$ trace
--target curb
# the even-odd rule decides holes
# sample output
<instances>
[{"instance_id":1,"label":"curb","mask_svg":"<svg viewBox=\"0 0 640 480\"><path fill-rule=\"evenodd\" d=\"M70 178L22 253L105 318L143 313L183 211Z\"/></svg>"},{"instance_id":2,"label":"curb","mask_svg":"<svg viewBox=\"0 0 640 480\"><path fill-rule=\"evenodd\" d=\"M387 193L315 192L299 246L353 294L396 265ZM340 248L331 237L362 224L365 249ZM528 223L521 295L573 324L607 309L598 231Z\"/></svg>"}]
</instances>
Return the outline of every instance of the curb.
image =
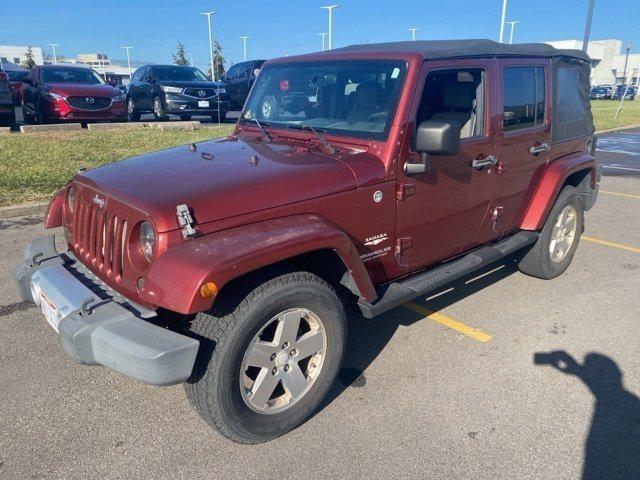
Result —
<instances>
[{"instance_id":1,"label":"curb","mask_svg":"<svg viewBox=\"0 0 640 480\"><path fill-rule=\"evenodd\" d=\"M139 129L145 128L146 125L143 123L126 123L96 123L87 125L87 130L90 131L120 130Z\"/></svg>"},{"instance_id":2,"label":"curb","mask_svg":"<svg viewBox=\"0 0 640 480\"><path fill-rule=\"evenodd\" d=\"M5 218L30 215L44 214L48 206L48 202L44 202L42 203L29 204L1 207L0 208L0 219Z\"/></svg>"},{"instance_id":3,"label":"curb","mask_svg":"<svg viewBox=\"0 0 640 480\"><path fill-rule=\"evenodd\" d=\"M7 135L11 134L11 127L0 127L0 135Z\"/></svg>"},{"instance_id":4,"label":"curb","mask_svg":"<svg viewBox=\"0 0 640 480\"><path fill-rule=\"evenodd\" d=\"M618 127L610 129L597 131L593 132L596 134L608 133L625 130L629 129L640 128L640 124L633 124L635 125L631 125L622 127Z\"/></svg>"},{"instance_id":5,"label":"curb","mask_svg":"<svg viewBox=\"0 0 640 480\"><path fill-rule=\"evenodd\" d=\"M58 124L36 125L21 125L20 128L21 133L33 133L37 132L60 131L71 131L82 130L82 125L79 123L70 123L68 124Z\"/></svg>"}]
</instances>

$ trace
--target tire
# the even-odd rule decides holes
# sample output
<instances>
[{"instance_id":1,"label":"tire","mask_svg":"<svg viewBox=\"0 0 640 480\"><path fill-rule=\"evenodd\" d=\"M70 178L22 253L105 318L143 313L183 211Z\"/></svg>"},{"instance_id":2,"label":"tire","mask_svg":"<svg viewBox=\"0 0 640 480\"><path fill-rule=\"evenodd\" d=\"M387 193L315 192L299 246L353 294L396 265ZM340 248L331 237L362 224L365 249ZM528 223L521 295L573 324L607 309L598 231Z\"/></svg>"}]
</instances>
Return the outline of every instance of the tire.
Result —
<instances>
[{"instance_id":1,"label":"tire","mask_svg":"<svg viewBox=\"0 0 640 480\"><path fill-rule=\"evenodd\" d=\"M180 118L182 121L187 121L191 120L192 116L193 115L181 115Z\"/></svg>"},{"instance_id":2,"label":"tire","mask_svg":"<svg viewBox=\"0 0 640 480\"><path fill-rule=\"evenodd\" d=\"M22 105L23 119L25 124L34 124L35 122L35 116L30 114L27 114L24 105L24 100L22 101Z\"/></svg>"},{"instance_id":3,"label":"tire","mask_svg":"<svg viewBox=\"0 0 640 480\"><path fill-rule=\"evenodd\" d=\"M128 121L135 122L140 120L141 114L140 112L135 109L135 104L132 98L128 98L127 103L127 117Z\"/></svg>"},{"instance_id":4,"label":"tire","mask_svg":"<svg viewBox=\"0 0 640 480\"><path fill-rule=\"evenodd\" d=\"M220 112L220 116L219 119L220 119L219 123L225 123L227 112ZM214 123L218 123L218 113L211 115L212 122Z\"/></svg>"},{"instance_id":5,"label":"tire","mask_svg":"<svg viewBox=\"0 0 640 480\"><path fill-rule=\"evenodd\" d=\"M153 113L156 121L164 121L168 118L164 108L162 100L157 96L153 98L152 104L153 108Z\"/></svg>"},{"instance_id":6,"label":"tire","mask_svg":"<svg viewBox=\"0 0 640 480\"><path fill-rule=\"evenodd\" d=\"M531 249L519 261L518 267L521 272L527 275L543 279L552 279L563 273L570 265L579 243L580 237L584 229L584 210L577 189L572 186L565 186L559 195L546 221L538 239ZM564 236L561 230L571 223L571 215L574 215L573 221L575 228L572 236L570 227ZM560 248L566 242L557 240L556 231L563 238L567 240L565 248ZM566 217L568 224L564 224L562 219ZM567 215L562 218L561 215Z\"/></svg>"},{"instance_id":7,"label":"tire","mask_svg":"<svg viewBox=\"0 0 640 480\"><path fill-rule=\"evenodd\" d=\"M271 440L292 430L304 422L317 408L329 390L340 367L346 343L346 317L344 308L333 288L317 276L307 272L273 273L253 277L248 281L237 283L215 302L211 312L198 314L190 326L191 335L200 340L201 345L192 375L185 385L187 397L205 421L224 436L238 443L255 444ZM279 328L272 328L269 334L276 343L267 344L277 355L268 350L263 359L268 364L265 368L251 367L245 371L244 366L249 360L248 353L258 340L258 334L278 325L285 314L289 320L296 317L305 311L304 317L321 319L322 330L309 330L307 334L323 332L323 350L304 360L302 350L308 351L309 342L302 346L303 336L296 333L291 344L279 345L286 335L278 340ZM260 377L266 381L277 382L272 394L265 397L266 404L250 405L255 397L249 395L256 384L246 386L246 372L254 373L256 383ZM287 382L303 373L304 387L297 399L285 389L285 372L290 372ZM301 325L306 325L305 320L298 320Z\"/></svg>"},{"instance_id":8,"label":"tire","mask_svg":"<svg viewBox=\"0 0 640 480\"><path fill-rule=\"evenodd\" d=\"M261 104L259 109L259 113L260 119L268 121L271 120L276 120L278 117L278 104L276 99L274 95L266 95Z\"/></svg>"}]
</instances>

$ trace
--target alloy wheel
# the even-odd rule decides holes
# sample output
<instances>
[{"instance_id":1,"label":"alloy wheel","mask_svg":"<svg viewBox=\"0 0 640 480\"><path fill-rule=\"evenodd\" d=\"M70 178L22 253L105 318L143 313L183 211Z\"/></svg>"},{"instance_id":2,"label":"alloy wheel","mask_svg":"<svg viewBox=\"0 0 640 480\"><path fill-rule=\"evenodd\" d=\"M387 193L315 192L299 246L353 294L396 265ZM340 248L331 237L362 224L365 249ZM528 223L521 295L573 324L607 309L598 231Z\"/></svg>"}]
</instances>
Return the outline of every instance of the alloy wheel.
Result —
<instances>
[{"instance_id":1,"label":"alloy wheel","mask_svg":"<svg viewBox=\"0 0 640 480\"><path fill-rule=\"evenodd\" d=\"M321 319L315 314L306 308L293 308L282 312L270 319L251 341L243 357L239 380L242 398L247 406L258 413L271 414L284 411L302 399L308 392L318 377L324 362L327 340L325 329Z\"/></svg>"},{"instance_id":2,"label":"alloy wheel","mask_svg":"<svg viewBox=\"0 0 640 480\"><path fill-rule=\"evenodd\" d=\"M577 228L577 213L574 205L566 205L557 217L553 227L549 249L551 260L556 263L561 262L566 256L575 240Z\"/></svg>"}]
</instances>

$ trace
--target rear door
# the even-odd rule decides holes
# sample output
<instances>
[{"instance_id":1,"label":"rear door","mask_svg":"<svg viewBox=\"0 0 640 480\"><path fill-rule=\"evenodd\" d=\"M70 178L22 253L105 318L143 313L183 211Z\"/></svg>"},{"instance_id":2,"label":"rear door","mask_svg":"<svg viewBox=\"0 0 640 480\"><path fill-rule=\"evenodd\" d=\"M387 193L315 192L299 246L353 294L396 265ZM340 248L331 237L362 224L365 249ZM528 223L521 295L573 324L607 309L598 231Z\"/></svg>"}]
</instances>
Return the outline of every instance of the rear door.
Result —
<instances>
[{"instance_id":1,"label":"rear door","mask_svg":"<svg viewBox=\"0 0 640 480\"><path fill-rule=\"evenodd\" d=\"M398 175L397 232L396 258L399 264L412 271L449 257L469 248L487 235L487 214L494 196L497 182L493 166L488 162L496 153L495 134L493 130L491 92L495 91L495 60L477 60L427 62L423 68L420 93L413 108L413 130L423 120L461 121L463 128L459 153L451 156L430 156L430 167L427 173L407 176L402 167L405 161L416 163L421 161L410 140ZM473 160L486 161L486 166L473 168Z\"/></svg>"},{"instance_id":2,"label":"rear door","mask_svg":"<svg viewBox=\"0 0 640 480\"><path fill-rule=\"evenodd\" d=\"M231 108L238 108L237 101L237 90L235 81L241 64L235 64L228 70L226 76L225 75L226 84L225 88L231 103Z\"/></svg>"},{"instance_id":3,"label":"rear door","mask_svg":"<svg viewBox=\"0 0 640 480\"><path fill-rule=\"evenodd\" d=\"M503 234L515 230L524 214L534 189L547 166L551 141L551 133L549 101L551 65L549 59L502 59L498 61L501 85L500 92L501 102L501 130L498 143L497 156L502 170L495 202L495 228Z\"/></svg>"}]
</instances>

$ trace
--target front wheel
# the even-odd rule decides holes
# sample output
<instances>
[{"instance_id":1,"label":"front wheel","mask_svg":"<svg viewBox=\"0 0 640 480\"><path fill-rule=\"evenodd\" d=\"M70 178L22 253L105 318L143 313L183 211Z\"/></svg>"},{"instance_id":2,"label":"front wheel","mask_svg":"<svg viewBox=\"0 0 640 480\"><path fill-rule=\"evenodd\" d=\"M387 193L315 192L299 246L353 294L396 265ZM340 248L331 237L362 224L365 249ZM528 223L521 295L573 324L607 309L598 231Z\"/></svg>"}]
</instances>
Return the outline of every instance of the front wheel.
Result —
<instances>
[{"instance_id":1,"label":"front wheel","mask_svg":"<svg viewBox=\"0 0 640 480\"><path fill-rule=\"evenodd\" d=\"M159 97L154 97L153 102L153 113L156 120L157 121L163 121L167 119L167 117L162 101Z\"/></svg>"},{"instance_id":2,"label":"front wheel","mask_svg":"<svg viewBox=\"0 0 640 480\"><path fill-rule=\"evenodd\" d=\"M292 430L304 422L316 409L329 390L339 369L346 342L346 320L344 308L333 288L317 276L305 271L267 275L237 284L222 293L223 298L218 298L210 312L198 314L190 326L191 334L202 342L192 375L185 385L187 396L202 417L224 436L239 443L252 444L271 440Z\"/></svg>"},{"instance_id":3,"label":"front wheel","mask_svg":"<svg viewBox=\"0 0 640 480\"><path fill-rule=\"evenodd\" d=\"M140 112L136 110L135 105L135 104L132 98L129 98L127 102L127 117L128 121L139 121L141 116Z\"/></svg>"},{"instance_id":4,"label":"front wheel","mask_svg":"<svg viewBox=\"0 0 640 480\"><path fill-rule=\"evenodd\" d=\"M565 186L559 195L547 219L538 239L531 249L523 256L518 265L519 270L528 275L543 279L552 279L563 273L570 265L576 250L583 230L584 212L581 200L577 189L572 186Z\"/></svg>"}]
</instances>

